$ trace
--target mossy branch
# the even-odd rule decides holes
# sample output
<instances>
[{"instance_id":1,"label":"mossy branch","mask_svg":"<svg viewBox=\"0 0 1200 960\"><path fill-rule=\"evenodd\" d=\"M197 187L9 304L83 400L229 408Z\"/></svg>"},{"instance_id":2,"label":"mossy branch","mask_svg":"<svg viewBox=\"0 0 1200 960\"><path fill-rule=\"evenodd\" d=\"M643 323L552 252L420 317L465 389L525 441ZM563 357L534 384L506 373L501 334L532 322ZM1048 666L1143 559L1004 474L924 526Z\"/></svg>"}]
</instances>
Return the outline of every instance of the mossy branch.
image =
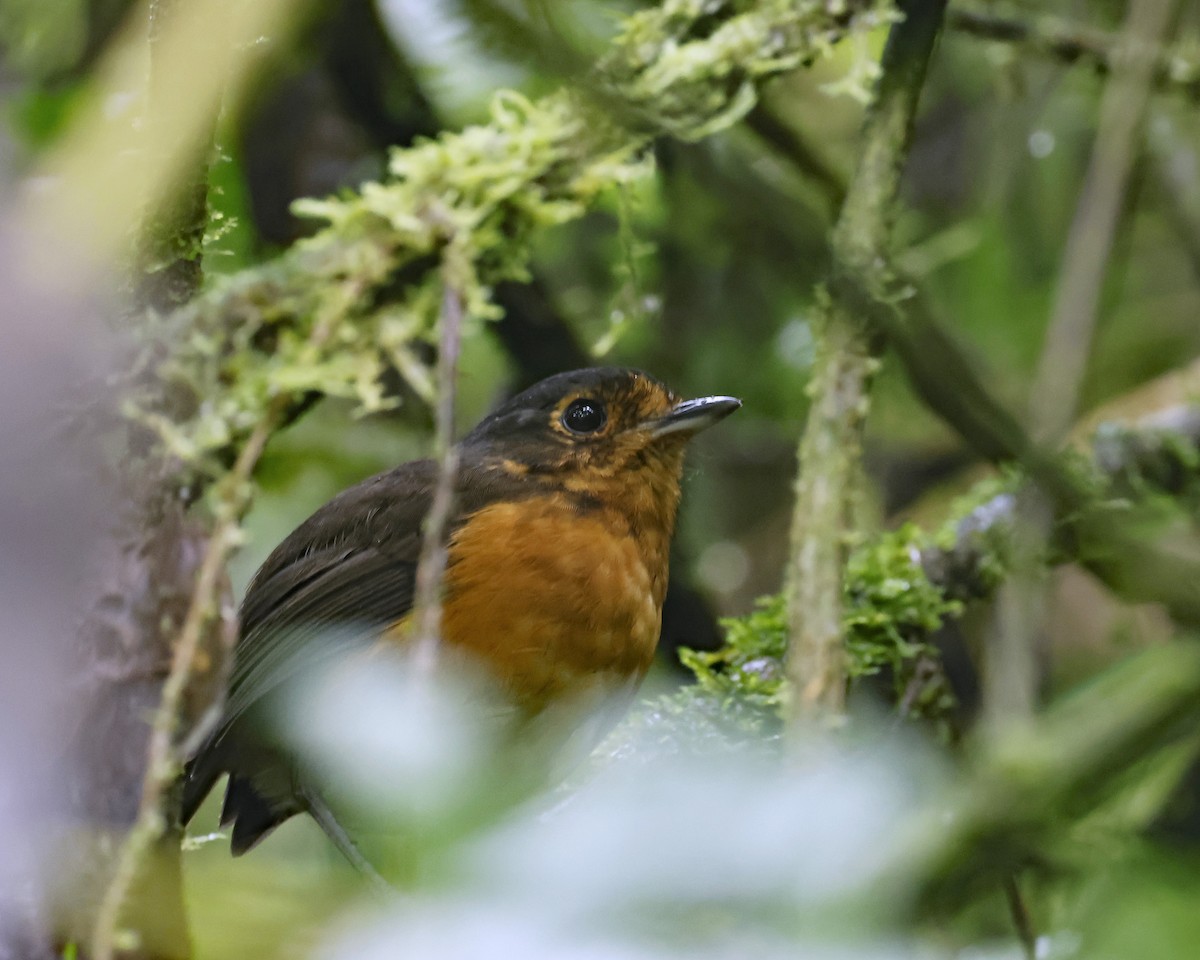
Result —
<instances>
[{"instance_id":1,"label":"mossy branch","mask_svg":"<svg viewBox=\"0 0 1200 960\"><path fill-rule=\"evenodd\" d=\"M867 387L875 364L871 330L833 291L819 303L815 329L820 340L811 386L812 403L800 447L789 567L785 586L790 638L788 672L794 691L796 716L838 713L842 706L846 680L841 613L843 574L850 536L850 516L861 467L861 433L868 403ZM831 243L836 269L851 269L873 286L883 285L879 270L888 241L892 215L926 67L940 26L945 3L913 1L901 5L902 20L892 27L873 104L864 125L861 158L843 204Z\"/></svg>"},{"instance_id":2,"label":"mossy branch","mask_svg":"<svg viewBox=\"0 0 1200 960\"><path fill-rule=\"evenodd\" d=\"M947 622L959 618L970 601L989 599L1010 574L1014 560L1010 545L1020 476L1011 472L986 481L958 501L941 527L929 533L909 524L853 549L845 570L839 629L845 637L846 673L851 682L886 672L891 676L895 700L902 715L929 720L950 736L949 718L956 704L940 670L934 634ZM1182 510L1192 516L1200 511L1200 406L1170 407L1131 424L1103 423L1091 437L1091 464L1079 453L1073 468L1079 476L1089 476L1094 495L1116 517L1150 506L1165 515ZM727 645L715 653L685 652L684 659L697 675L701 694L742 721L760 726L774 723L784 705L784 659L787 652L787 623L782 596L772 596L748 617L727 621ZM1069 520L1059 523L1053 548L1041 561L1062 562L1071 559L1076 546Z\"/></svg>"},{"instance_id":3,"label":"mossy branch","mask_svg":"<svg viewBox=\"0 0 1200 960\"><path fill-rule=\"evenodd\" d=\"M1088 476L1079 474L1059 455L1036 444L1009 411L985 389L971 362L933 315L912 285L902 286L892 298L881 299L848 273L833 280L844 296L873 327L887 337L899 357L916 393L981 455L996 462L1018 464L1048 497L1058 521L1066 526L1074 540L1073 553L1080 562L1120 594L1134 601L1160 602L1180 624L1200 624L1200 542L1190 530L1162 526L1160 520L1137 508L1116 511L1102 499Z\"/></svg>"},{"instance_id":4,"label":"mossy branch","mask_svg":"<svg viewBox=\"0 0 1200 960\"><path fill-rule=\"evenodd\" d=\"M192 495L226 471L271 398L288 395L292 414L317 395L352 397L368 412L389 405L379 382L384 366L396 367L429 400L433 395L431 371L418 359L413 345L434 339L441 302L438 266L446 236L456 236L471 267L471 283L463 289L467 316L476 321L497 316L490 290L499 282L527 279L530 241L534 233L581 216L603 191L649 170L644 148L658 132L697 138L734 123L753 106L759 83L823 55L847 31L866 29L890 16L885 3L670 0L628 18L591 79L604 94L600 105L584 93L562 92L534 102L508 92L495 98L490 122L393 152L386 182L366 184L357 195L298 204L299 211L326 222L323 228L270 264L219 282L160 324L140 332L146 346L136 366L126 411L133 422L152 431L184 468L179 483ZM317 323L334 323L336 332L322 349L313 347L309 333ZM608 108L614 101L628 108L614 115ZM637 117L634 129L614 118Z\"/></svg>"}]
</instances>

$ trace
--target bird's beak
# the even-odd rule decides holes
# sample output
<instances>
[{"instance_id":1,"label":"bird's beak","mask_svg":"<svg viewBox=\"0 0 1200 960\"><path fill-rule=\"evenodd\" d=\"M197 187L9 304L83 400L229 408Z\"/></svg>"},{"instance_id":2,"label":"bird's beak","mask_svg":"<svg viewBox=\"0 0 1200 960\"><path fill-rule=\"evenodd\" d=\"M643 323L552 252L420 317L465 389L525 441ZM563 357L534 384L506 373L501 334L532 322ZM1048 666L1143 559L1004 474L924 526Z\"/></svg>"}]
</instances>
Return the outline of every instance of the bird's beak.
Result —
<instances>
[{"instance_id":1,"label":"bird's beak","mask_svg":"<svg viewBox=\"0 0 1200 960\"><path fill-rule=\"evenodd\" d=\"M677 404L665 415L648 424L652 435L655 439L674 433L694 434L713 425L741 407L742 403L739 399L727 396L713 396L684 401Z\"/></svg>"}]
</instances>

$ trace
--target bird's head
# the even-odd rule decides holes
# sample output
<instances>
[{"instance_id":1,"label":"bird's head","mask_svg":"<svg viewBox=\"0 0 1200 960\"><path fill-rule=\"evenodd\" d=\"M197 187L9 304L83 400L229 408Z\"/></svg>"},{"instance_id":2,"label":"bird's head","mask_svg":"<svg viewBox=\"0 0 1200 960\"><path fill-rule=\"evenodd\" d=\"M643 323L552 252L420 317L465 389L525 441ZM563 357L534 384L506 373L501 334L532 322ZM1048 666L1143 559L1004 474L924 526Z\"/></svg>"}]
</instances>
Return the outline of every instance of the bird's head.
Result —
<instances>
[{"instance_id":1,"label":"bird's head","mask_svg":"<svg viewBox=\"0 0 1200 960\"><path fill-rule=\"evenodd\" d=\"M573 492L603 495L618 488L641 487L676 497L686 441L740 407L740 400L722 395L685 401L652 376L634 369L601 367L583 369L551 376L511 399L480 423L463 441L464 453L479 457L514 475L546 478Z\"/></svg>"}]
</instances>

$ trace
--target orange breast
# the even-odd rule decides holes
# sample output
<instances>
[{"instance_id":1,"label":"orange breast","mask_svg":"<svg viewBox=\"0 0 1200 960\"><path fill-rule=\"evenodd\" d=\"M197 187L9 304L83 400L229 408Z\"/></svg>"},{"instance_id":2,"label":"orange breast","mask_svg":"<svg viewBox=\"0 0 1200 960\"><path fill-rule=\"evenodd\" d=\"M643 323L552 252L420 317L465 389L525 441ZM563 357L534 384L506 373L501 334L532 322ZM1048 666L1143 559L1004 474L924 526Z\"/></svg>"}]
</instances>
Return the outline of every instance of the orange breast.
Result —
<instances>
[{"instance_id":1,"label":"orange breast","mask_svg":"<svg viewBox=\"0 0 1200 960\"><path fill-rule=\"evenodd\" d=\"M601 512L580 515L565 497L552 495L522 502L494 504L478 512L459 528L450 544L442 625L443 641L485 664L520 705L536 711L559 697L601 682L621 687L641 677L649 667L660 632L662 593L666 570L654 570L625 524Z\"/></svg>"}]
</instances>

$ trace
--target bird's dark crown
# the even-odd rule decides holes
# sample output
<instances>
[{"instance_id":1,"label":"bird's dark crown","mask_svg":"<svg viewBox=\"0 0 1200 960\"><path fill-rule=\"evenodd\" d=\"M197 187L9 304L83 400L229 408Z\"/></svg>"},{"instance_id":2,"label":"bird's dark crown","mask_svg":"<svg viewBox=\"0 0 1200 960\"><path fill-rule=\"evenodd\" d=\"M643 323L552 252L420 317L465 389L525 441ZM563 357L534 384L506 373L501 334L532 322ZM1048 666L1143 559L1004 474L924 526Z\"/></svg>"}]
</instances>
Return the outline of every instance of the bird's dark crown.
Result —
<instances>
[{"instance_id":1,"label":"bird's dark crown","mask_svg":"<svg viewBox=\"0 0 1200 960\"><path fill-rule=\"evenodd\" d=\"M516 462L539 471L608 460L634 446L644 447L652 440L644 427L668 413L680 399L658 380L636 369L600 367L571 371L547 378L514 397L486 418L463 440L464 449L473 454Z\"/></svg>"}]
</instances>

